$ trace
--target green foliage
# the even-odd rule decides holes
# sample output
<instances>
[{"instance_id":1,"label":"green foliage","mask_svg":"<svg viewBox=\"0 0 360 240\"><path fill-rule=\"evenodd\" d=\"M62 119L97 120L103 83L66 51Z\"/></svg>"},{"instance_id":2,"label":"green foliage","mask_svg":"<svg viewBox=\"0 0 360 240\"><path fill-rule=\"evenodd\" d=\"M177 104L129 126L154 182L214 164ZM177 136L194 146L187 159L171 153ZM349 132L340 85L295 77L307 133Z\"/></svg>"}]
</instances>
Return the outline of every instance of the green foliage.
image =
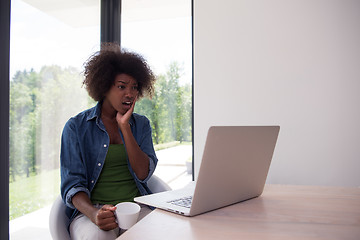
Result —
<instances>
[{"instance_id":1,"label":"green foliage","mask_svg":"<svg viewBox=\"0 0 360 240\"><path fill-rule=\"evenodd\" d=\"M81 88L82 79L78 70L71 68L67 68L63 69L57 66L44 66L38 74L32 70L30 71L17 72L10 83L10 160L9 165L10 181L15 181L17 176L25 176L27 177L41 170L59 168L59 151L61 131L66 121L72 116L82 110L86 109L88 100L86 91Z\"/></svg>"},{"instance_id":2,"label":"green foliage","mask_svg":"<svg viewBox=\"0 0 360 240\"><path fill-rule=\"evenodd\" d=\"M184 141L191 141L192 121L192 111L191 86L188 84L180 85L179 80L182 74L181 69L177 63L174 62L170 64L169 69L165 75L160 75L157 79L155 86L155 94L152 99L142 99L136 104L135 111L148 117L151 122L153 133L153 140L155 144L177 141L181 142Z\"/></svg>"},{"instance_id":3,"label":"green foliage","mask_svg":"<svg viewBox=\"0 0 360 240\"><path fill-rule=\"evenodd\" d=\"M35 158L34 144L36 128L36 108L37 96L36 77L34 77L35 73L32 71L30 72L18 72L16 75L14 80L10 84L11 89L10 94L10 160L9 164L11 180L15 180L15 176L21 173L25 173L28 178L30 172L36 172L36 168L33 162Z\"/></svg>"}]
</instances>

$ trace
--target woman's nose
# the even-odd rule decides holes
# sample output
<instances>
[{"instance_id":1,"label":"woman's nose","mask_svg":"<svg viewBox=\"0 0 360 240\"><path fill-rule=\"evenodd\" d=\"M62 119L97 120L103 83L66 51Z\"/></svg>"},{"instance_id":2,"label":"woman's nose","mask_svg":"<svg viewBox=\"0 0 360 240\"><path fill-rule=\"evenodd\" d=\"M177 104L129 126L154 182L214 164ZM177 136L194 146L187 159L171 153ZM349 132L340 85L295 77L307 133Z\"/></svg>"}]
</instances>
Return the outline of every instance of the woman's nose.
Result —
<instances>
[{"instance_id":1,"label":"woman's nose","mask_svg":"<svg viewBox=\"0 0 360 240\"><path fill-rule=\"evenodd\" d=\"M131 88L127 88L125 94L126 97L132 98L137 94L135 93L136 91Z\"/></svg>"}]
</instances>

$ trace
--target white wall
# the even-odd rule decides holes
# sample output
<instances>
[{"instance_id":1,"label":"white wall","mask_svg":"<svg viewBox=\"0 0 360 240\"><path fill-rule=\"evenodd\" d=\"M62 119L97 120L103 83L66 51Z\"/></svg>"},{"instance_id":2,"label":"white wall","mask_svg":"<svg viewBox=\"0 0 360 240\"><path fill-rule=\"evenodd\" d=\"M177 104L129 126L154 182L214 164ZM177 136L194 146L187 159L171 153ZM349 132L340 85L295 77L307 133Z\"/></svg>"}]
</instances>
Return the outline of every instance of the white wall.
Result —
<instances>
[{"instance_id":1,"label":"white wall","mask_svg":"<svg viewBox=\"0 0 360 240\"><path fill-rule=\"evenodd\" d=\"M318 185L360 186L360 1L352 0L194 0L194 117L195 177L199 168L208 127L212 125L261 125L276 124L281 126L280 133L267 183Z\"/></svg>"}]
</instances>

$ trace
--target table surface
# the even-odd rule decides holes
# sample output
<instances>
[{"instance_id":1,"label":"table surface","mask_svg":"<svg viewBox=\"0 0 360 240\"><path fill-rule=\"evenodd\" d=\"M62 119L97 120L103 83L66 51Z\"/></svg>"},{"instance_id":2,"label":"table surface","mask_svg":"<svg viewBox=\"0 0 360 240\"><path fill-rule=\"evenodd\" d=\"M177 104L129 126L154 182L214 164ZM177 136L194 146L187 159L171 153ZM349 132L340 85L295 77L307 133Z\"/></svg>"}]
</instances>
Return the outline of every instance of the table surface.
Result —
<instances>
[{"instance_id":1,"label":"table surface","mask_svg":"<svg viewBox=\"0 0 360 240\"><path fill-rule=\"evenodd\" d=\"M210 239L274 239L278 240L285 239L307 239L342 240L349 239L360 240L360 188L325 187L311 186L266 185L263 193L260 197L229 206L193 217L187 217L157 209L144 218L117 239L168 239L172 240Z\"/></svg>"}]
</instances>

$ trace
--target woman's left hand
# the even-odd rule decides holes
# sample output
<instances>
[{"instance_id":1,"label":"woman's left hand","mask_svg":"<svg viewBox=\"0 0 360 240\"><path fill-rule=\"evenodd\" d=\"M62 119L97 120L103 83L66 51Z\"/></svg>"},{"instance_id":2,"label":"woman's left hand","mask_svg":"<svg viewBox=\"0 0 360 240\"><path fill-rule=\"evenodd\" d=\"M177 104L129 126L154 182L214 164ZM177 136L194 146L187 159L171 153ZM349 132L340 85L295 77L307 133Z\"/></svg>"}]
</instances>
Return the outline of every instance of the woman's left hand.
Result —
<instances>
[{"instance_id":1,"label":"woman's left hand","mask_svg":"<svg viewBox=\"0 0 360 240\"><path fill-rule=\"evenodd\" d=\"M122 114L118 112L117 111L116 120L121 130L123 126L128 126L130 118L134 110L135 104L137 100L137 97L136 97L133 102L132 106L131 107L125 114Z\"/></svg>"}]
</instances>

